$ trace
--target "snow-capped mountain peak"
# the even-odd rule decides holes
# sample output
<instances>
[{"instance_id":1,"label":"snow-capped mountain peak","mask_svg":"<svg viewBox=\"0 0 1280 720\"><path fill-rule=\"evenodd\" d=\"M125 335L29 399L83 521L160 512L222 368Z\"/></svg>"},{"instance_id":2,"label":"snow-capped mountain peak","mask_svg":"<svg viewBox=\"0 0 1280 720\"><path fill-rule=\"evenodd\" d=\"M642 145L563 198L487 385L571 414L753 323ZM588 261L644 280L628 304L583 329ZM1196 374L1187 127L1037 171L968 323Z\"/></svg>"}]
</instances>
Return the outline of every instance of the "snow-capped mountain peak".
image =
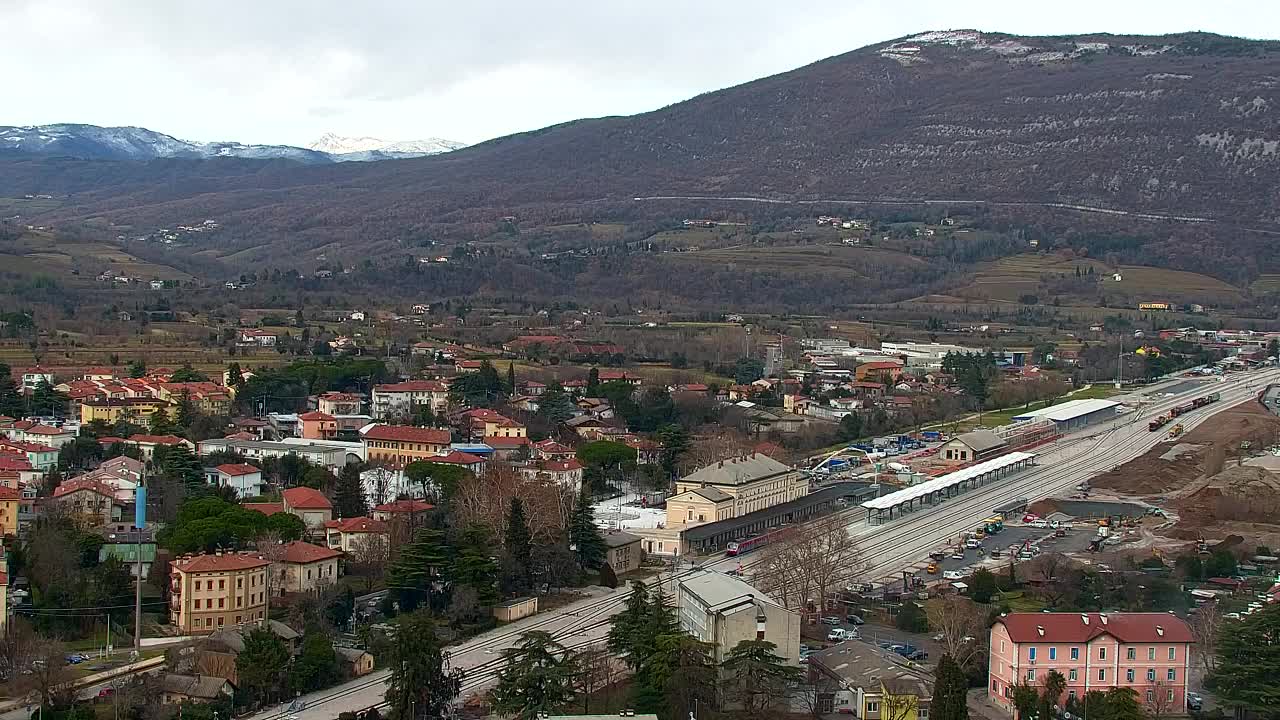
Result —
<instances>
[{"instance_id":1,"label":"snow-capped mountain peak","mask_svg":"<svg viewBox=\"0 0 1280 720\"><path fill-rule=\"evenodd\" d=\"M327 133L309 145L309 149L327 153L336 156L341 156L359 153L382 153L394 156L423 155L443 153L465 147L465 144L439 138L430 138L412 141L390 141L366 136L358 137L341 136L333 133Z\"/></svg>"},{"instance_id":2,"label":"snow-capped mountain peak","mask_svg":"<svg viewBox=\"0 0 1280 720\"><path fill-rule=\"evenodd\" d=\"M68 156L86 159L145 160L160 158L192 158L286 159L311 164L352 161L370 161L416 157L460 149L464 144L435 138L408 142L388 142L372 138L347 138L328 134L308 148L280 145L260 145L235 142L210 142L188 141L140 127L103 127L85 124L62 123L36 126L0 126L0 154L15 153Z\"/></svg>"}]
</instances>

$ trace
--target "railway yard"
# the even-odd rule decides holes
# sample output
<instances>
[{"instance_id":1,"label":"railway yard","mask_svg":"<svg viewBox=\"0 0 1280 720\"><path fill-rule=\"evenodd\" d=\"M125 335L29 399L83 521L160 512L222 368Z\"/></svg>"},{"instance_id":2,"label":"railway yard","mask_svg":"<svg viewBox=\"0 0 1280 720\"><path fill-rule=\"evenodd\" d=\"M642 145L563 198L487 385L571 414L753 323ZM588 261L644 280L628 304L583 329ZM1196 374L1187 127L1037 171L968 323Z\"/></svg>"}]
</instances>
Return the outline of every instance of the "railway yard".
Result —
<instances>
[{"instance_id":1,"label":"railway yard","mask_svg":"<svg viewBox=\"0 0 1280 720\"><path fill-rule=\"evenodd\" d=\"M928 580L940 577L926 574L930 554L946 550L943 569L968 572L984 561L974 549L961 550L964 559L952 559L958 540L1000 506L1019 498L1033 504L1046 498L1064 498L1081 486L1119 476L1125 465L1169 444L1167 433L1150 430L1149 423L1178 409L1177 420L1189 440L1216 430L1219 418L1253 414L1257 396L1270 383L1280 381L1280 370L1266 369L1254 372L1229 375L1211 384L1177 381L1167 385L1176 391L1171 395L1158 386L1146 388L1139 394L1118 397L1128 408L1111 419L1067 433L1035 449L1035 464L932 504L926 504L882 522L869 524L864 508L856 506L838 511L858 543L870 571L846 581L888 587L901 584L903 572ZM533 629L545 631L571 649L603 642L612 616L624 606L630 590L622 587L612 590L600 588L573 604L524 619L471 639L451 649L450 663L465 671L463 698L489 688L498 673L502 649L512 646L520 634ZM387 672L381 672L297 700L292 706L279 706L252 716L252 720L327 720L341 713L382 705ZM734 557L721 552L700 557L686 557L655 579L671 592L675 579L697 567L724 571L739 570L748 579L759 557L749 552ZM1053 535L1053 530L1016 525L1019 518L1010 517L1010 534L987 540L987 549ZM1211 393L1219 399L1211 402L1194 402Z\"/></svg>"}]
</instances>

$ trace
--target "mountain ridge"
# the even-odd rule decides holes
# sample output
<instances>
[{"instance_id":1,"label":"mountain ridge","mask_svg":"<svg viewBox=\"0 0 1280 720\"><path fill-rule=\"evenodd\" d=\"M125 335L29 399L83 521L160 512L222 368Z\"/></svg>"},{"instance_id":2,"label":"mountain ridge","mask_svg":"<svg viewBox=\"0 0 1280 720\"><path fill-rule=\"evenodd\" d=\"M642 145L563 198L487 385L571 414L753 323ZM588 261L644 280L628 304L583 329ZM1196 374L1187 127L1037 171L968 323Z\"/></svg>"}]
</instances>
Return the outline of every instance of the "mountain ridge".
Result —
<instances>
[{"instance_id":1,"label":"mountain ridge","mask_svg":"<svg viewBox=\"0 0 1280 720\"><path fill-rule=\"evenodd\" d=\"M81 164L43 159L13 159L0 166L0 192L52 192L68 196L66 204L40 217L60 223L94 217L127 224L163 224L198 215L250 231L256 245L240 256L259 262L284 248L329 246L376 253L423 234L463 241L482 238L503 217L588 221L602 212L618 217L657 217L631 199L651 195L744 195L788 201L837 197L966 198L1013 203L1058 203L1145 213L1271 224L1280 220L1280 92L1280 43L1193 33L1158 36L1090 34L1038 37L954 30L911 34L634 116L583 119L482 142L454 152L392 163L299 165L178 159L148 166ZM1243 258L1240 267L1277 267L1263 244L1219 230L1161 226L1143 246L1152 263L1195 264L1209 248Z\"/></svg>"},{"instance_id":2,"label":"mountain ridge","mask_svg":"<svg viewBox=\"0 0 1280 720\"><path fill-rule=\"evenodd\" d=\"M380 145L343 150L338 142L346 138L327 135L336 151L327 151L321 148L265 144L249 144L227 141L204 142L182 140L170 135L138 126L99 126L81 123L56 123L33 126L0 126L0 151L24 154L73 157L90 160L147 160L161 158L199 159L234 158L257 160L290 160L306 164L410 158L450 151L466 145L433 137L422 141L393 142L374 141Z\"/></svg>"}]
</instances>

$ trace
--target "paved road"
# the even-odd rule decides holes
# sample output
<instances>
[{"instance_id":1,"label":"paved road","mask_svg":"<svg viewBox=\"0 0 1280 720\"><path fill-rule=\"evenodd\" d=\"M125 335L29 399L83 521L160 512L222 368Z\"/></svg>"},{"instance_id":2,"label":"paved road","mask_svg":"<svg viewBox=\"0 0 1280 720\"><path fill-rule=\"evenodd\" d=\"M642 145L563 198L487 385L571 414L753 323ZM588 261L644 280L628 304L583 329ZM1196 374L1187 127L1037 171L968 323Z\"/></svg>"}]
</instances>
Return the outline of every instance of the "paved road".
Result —
<instances>
[{"instance_id":1,"label":"paved road","mask_svg":"<svg viewBox=\"0 0 1280 720\"><path fill-rule=\"evenodd\" d=\"M993 507L1014 498L1027 497L1033 500L1051 496L1137 456L1165 438L1163 433L1148 433L1144 419L1186 401L1183 397L1145 403L1144 409L1076 433L1039 449L1038 466L883 525L867 525L860 508L847 511L850 533L858 537L873 574L895 578L905 569L919 571L928 552L990 515ZM519 634L530 629L546 630L570 648L600 642L607 632L609 618L624 606L629 590L620 588L606 594L580 601L555 612L536 616L474 638L453 650L452 665L468 671L463 697L489 687L497 670L501 650L514 644ZM299 698L307 706L293 712L282 706L252 716L249 720L331 720L341 712L359 710L384 702L386 672L379 673ZM1189 429L1215 413L1249 398L1267 382L1280 379L1280 370L1229 376L1227 382L1215 383L1211 389L1222 392L1222 402L1184 416L1180 421ZM741 563L748 571L754 560L750 555L740 558L711 557L703 560L703 566L727 570Z\"/></svg>"}]
</instances>

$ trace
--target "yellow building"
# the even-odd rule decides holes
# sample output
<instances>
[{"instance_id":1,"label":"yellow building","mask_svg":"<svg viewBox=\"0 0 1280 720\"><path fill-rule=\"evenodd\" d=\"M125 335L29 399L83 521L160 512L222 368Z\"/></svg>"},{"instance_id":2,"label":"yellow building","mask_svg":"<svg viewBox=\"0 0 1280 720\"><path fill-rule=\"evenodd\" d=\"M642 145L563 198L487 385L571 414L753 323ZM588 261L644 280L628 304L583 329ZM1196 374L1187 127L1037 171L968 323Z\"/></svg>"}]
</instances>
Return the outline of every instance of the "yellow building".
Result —
<instances>
[{"instance_id":1,"label":"yellow building","mask_svg":"<svg viewBox=\"0 0 1280 720\"><path fill-rule=\"evenodd\" d=\"M170 621L182 634L209 634L225 627L249 624L261 625L264 621L268 601L266 572L271 563L254 553L222 553L180 557L171 562Z\"/></svg>"},{"instance_id":2,"label":"yellow building","mask_svg":"<svg viewBox=\"0 0 1280 720\"><path fill-rule=\"evenodd\" d=\"M82 424L100 421L113 425L121 421L142 426L148 425L153 414L159 411L167 411L170 403L162 399L137 397L135 398L93 399L82 401L80 408L80 418Z\"/></svg>"},{"instance_id":3,"label":"yellow building","mask_svg":"<svg viewBox=\"0 0 1280 720\"><path fill-rule=\"evenodd\" d=\"M0 536L17 536L19 527L19 508L21 500L21 495L20 491L6 485L0 485ZM6 604L0 604L0 608L7 608ZM0 548L0 554L4 549Z\"/></svg>"},{"instance_id":4,"label":"yellow building","mask_svg":"<svg viewBox=\"0 0 1280 720\"><path fill-rule=\"evenodd\" d=\"M428 459L449 453L451 435L448 430L407 426L377 424L361 430L362 439L366 452L366 461L371 464L385 464L391 466L400 467L417 460Z\"/></svg>"},{"instance_id":5,"label":"yellow building","mask_svg":"<svg viewBox=\"0 0 1280 720\"><path fill-rule=\"evenodd\" d=\"M807 477L789 466L761 453L754 454L735 457L699 469L677 481L676 494L667 500L667 527L718 521L737 517L808 495L809 483Z\"/></svg>"}]
</instances>

